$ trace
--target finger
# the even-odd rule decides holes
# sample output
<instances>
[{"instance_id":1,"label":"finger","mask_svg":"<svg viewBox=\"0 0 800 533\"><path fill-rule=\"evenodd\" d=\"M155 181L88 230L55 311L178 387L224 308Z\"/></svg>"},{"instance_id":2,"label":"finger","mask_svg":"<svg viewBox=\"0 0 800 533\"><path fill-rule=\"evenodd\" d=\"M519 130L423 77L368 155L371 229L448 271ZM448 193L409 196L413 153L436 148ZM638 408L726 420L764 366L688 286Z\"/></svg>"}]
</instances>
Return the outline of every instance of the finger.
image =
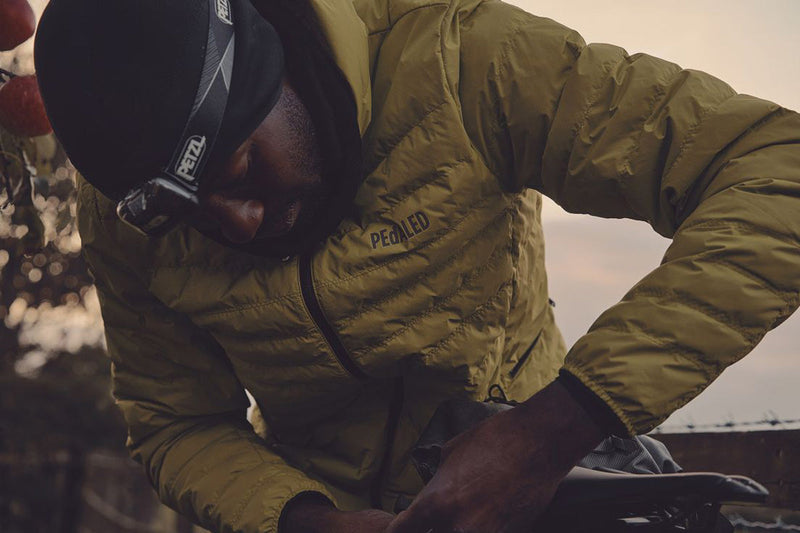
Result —
<instances>
[{"instance_id":1,"label":"finger","mask_svg":"<svg viewBox=\"0 0 800 533\"><path fill-rule=\"evenodd\" d=\"M400 513L388 526L384 533L434 533L434 524L431 516L426 512L412 508Z\"/></svg>"}]
</instances>

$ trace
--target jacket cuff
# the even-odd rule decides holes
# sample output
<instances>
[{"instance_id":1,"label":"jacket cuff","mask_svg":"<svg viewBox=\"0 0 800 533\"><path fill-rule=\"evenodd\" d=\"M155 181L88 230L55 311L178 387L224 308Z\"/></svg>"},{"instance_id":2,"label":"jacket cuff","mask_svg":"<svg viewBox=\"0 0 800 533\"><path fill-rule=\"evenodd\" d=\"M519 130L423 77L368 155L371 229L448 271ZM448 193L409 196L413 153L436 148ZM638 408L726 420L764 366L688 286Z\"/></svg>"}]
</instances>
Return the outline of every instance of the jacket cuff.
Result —
<instances>
[{"instance_id":1,"label":"jacket cuff","mask_svg":"<svg viewBox=\"0 0 800 533\"><path fill-rule=\"evenodd\" d=\"M627 427L624 423L614 412L610 406L576 377L568 371L562 368L559 372L559 376L556 381L563 385L578 404L582 406L596 424L607 435L612 435L624 438L627 438L631 436Z\"/></svg>"},{"instance_id":2,"label":"jacket cuff","mask_svg":"<svg viewBox=\"0 0 800 533\"><path fill-rule=\"evenodd\" d=\"M324 505L328 505L334 508L336 507L329 497L322 493L313 491L305 491L297 494L287 501L282 510L278 522L277 533L285 533L286 529L285 525L287 513L293 506L298 504L313 503Z\"/></svg>"}]
</instances>

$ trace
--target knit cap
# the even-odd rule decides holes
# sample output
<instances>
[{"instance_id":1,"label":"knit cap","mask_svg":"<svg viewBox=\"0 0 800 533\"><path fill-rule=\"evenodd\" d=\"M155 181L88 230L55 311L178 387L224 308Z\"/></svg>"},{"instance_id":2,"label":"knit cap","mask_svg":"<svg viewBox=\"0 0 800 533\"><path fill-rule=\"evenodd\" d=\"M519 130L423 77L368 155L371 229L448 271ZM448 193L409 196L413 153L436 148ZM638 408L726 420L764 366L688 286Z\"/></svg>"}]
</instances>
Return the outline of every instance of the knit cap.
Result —
<instances>
[{"instance_id":1,"label":"knit cap","mask_svg":"<svg viewBox=\"0 0 800 533\"><path fill-rule=\"evenodd\" d=\"M279 98L283 68L283 50L276 30L259 14L248 0L120 0L51 0L40 21L35 44L35 61L39 83L46 109L56 134L73 163L86 179L112 200L119 200L132 188L159 174L168 163L180 139L193 106L203 68L208 38L209 17L221 8L231 9L235 26L235 55L229 96L217 140L210 155L210 162L226 160L264 119Z\"/></svg>"}]
</instances>

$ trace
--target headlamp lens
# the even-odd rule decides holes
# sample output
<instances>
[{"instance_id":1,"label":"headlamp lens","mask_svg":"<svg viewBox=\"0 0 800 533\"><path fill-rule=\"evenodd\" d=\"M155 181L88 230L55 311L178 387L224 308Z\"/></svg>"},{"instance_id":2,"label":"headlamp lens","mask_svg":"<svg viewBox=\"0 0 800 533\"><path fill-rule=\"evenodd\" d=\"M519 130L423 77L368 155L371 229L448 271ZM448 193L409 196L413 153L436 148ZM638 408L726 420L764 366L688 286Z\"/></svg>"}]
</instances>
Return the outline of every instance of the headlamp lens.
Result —
<instances>
[{"instance_id":1,"label":"headlamp lens","mask_svg":"<svg viewBox=\"0 0 800 533\"><path fill-rule=\"evenodd\" d=\"M194 211L200 203L196 192L164 178L155 178L148 181L140 187L133 190L117 205L117 213L119 218L145 235L152 236L162 235L170 229L180 220Z\"/></svg>"}]
</instances>

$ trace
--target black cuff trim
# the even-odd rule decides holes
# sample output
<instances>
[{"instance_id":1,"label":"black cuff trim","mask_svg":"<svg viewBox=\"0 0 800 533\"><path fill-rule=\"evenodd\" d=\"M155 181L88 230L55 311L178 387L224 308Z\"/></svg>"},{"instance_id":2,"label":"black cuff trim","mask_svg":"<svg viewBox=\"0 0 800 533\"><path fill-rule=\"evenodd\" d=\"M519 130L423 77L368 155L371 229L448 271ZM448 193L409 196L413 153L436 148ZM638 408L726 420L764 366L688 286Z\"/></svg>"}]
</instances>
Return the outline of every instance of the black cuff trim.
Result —
<instances>
[{"instance_id":1,"label":"black cuff trim","mask_svg":"<svg viewBox=\"0 0 800 533\"><path fill-rule=\"evenodd\" d=\"M277 531L281 533L285 531L285 523L287 519L288 512L292 506L301 503L317 503L321 505L328 505L331 507L335 508L334 503L322 493L311 491L306 491L298 494L289 500L284 506L279 517Z\"/></svg>"},{"instance_id":2,"label":"black cuff trim","mask_svg":"<svg viewBox=\"0 0 800 533\"><path fill-rule=\"evenodd\" d=\"M616 415L606 403L578 379L567 371L563 369L559 372L558 382L564 386L571 395L585 410L602 431L608 435L612 435L624 438L629 438L630 436L626 426Z\"/></svg>"}]
</instances>

